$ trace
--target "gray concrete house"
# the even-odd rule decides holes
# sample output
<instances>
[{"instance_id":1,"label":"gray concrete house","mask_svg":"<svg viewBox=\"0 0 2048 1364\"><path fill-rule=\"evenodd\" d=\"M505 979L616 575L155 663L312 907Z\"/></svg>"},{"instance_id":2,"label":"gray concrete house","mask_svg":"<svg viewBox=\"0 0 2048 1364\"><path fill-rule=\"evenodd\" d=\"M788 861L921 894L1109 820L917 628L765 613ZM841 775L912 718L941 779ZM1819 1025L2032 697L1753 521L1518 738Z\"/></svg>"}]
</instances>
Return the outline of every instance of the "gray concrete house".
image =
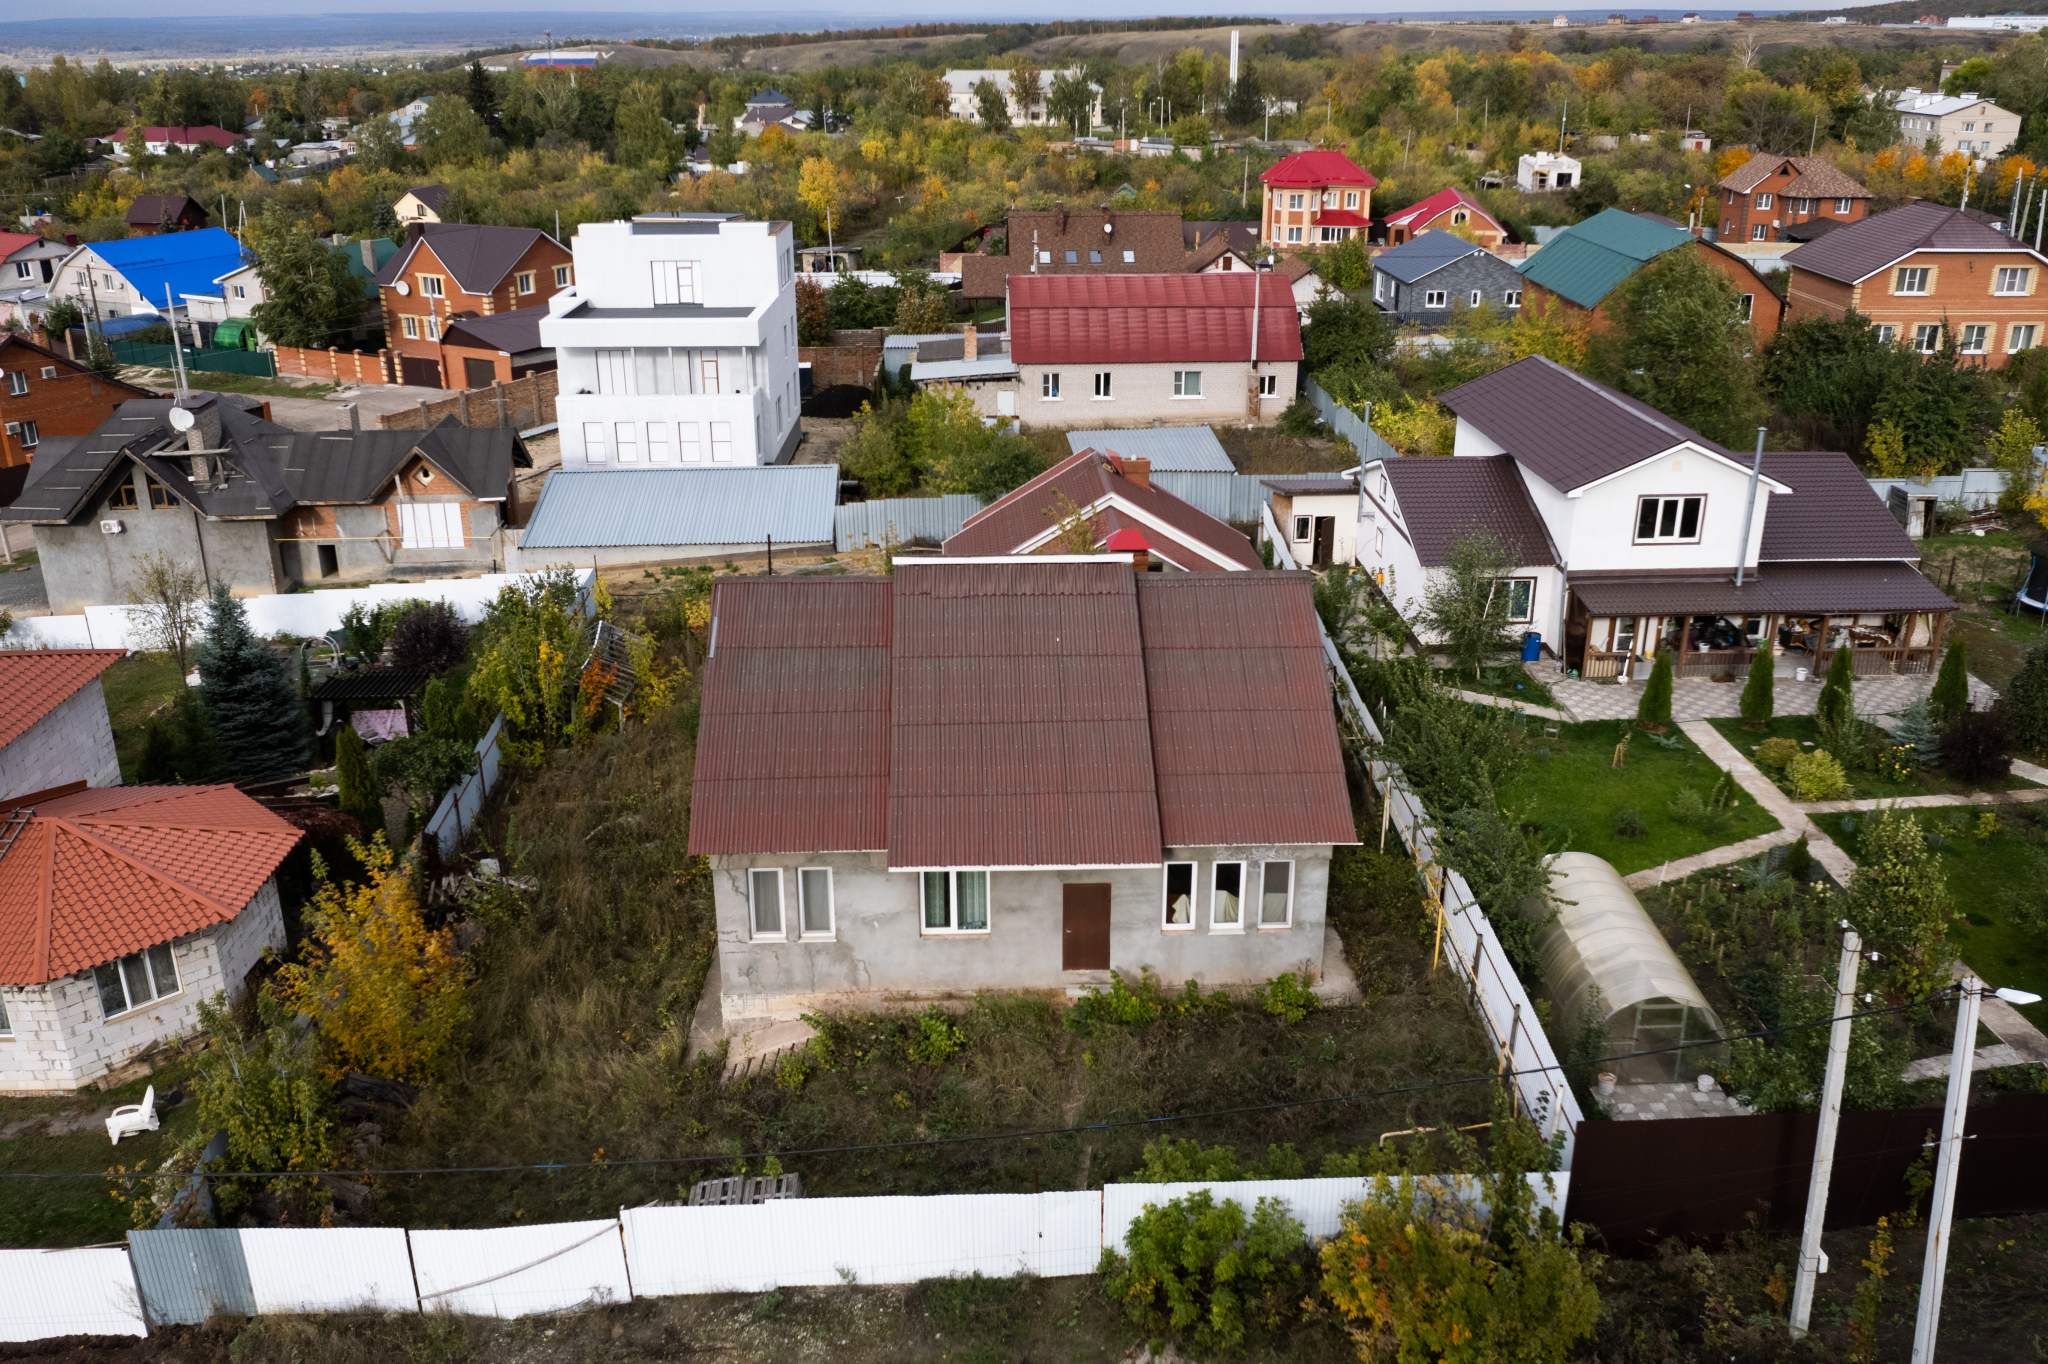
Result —
<instances>
[{"instance_id":1,"label":"gray concrete house","mask_svg":"<svg viewBox=\"0 0 2048 1364\"><path fill-rule=\"evenodd\" d=\"M244 595L283 592L300 585L485 571L506 560L506 531L518 521L512 499L514 468L531 463L516 432L466 428L449 421L429 431L374 430L297 433L267 420L257 399L202 393L187 398L188 430L173 426L171 399L128 400L90 436L44 440L20 496L0 517L33 525L49 604L58 613L133 600L133 583L146 557L159 551Z\"/></svg>"},{"instance_id":2,"label":"gray concrete house","mask_svg":"<svg viewBox=\"0 0 2048 1364\"><path fill-rule=\"evenodd\" d=\"M1482 305L1508 310L1521 308L1523 280L1513 266L1481 247L1447 231L1428 231L1372 258L1373 301L1403 324L1433 326L1446 324L1457 314Z\"/></svg>"},{"instance_id":3,"label":"gray concrete house","mask_svg":"<svg viewBox=\"0 0 2048 1364\"><path fill-rule=\"evenodd\" d=\"M690 852L709 856L715 884L720 1002L725 1022L793 1017L809 1009L961 997L984 989L1063 991L1150 969L1168 984L1250 985L1291 970L1318 981L1325 961L1325 905L1332 846L1357 841L1306 573L1136 573L1130 554L900 559L889 578L724 578L716 588L693 789Z\"/></svg>"},{"instance_id":4,"label":"gray concrete house","mask_svg":"<svg viewBox=\"0 0 2048 1364\"><path fill-rule=\"evenodd\" d=\"M237 998L267 949L284 946L285 935L274 872L300 838L299 831L233 787L120 787L82 791L14 808L0 828L0 1023L0 1093L67 1092L106 1078L161 1043L195 1030L200 1002L218 993Z\"/></svg>"},{"instance_id":5,"label":"gray concrete house","mask_svg":"<svg viewBox=\"0 0 2048 1364\"><path fill-rule=\"evenodd\" d=\"M100 675L124 656L124 650L56 649L0 652L0 803L75 787L119 785L120 772Z\"/></svg>"}]
</instances>

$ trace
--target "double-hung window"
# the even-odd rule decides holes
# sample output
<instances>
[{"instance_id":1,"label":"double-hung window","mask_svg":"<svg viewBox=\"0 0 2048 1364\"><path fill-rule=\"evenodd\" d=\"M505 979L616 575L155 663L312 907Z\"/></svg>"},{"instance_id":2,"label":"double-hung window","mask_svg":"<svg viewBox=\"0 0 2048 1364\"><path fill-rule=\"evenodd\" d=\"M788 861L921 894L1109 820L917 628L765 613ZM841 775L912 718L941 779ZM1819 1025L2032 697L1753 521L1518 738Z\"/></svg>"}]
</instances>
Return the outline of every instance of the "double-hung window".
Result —
<instances>
[{"instance_id":1,"label":"double-hung window","mask_svg":"<svg viewBox=\"0 0 2048 1364\"><path fill-rule=\"evenodd\" d=\"M1107 400L1113 398L1113 371L1098 371L1093 374L1093 398L1099 400Z\"/></svg>"},{"instance_id":2,"label":"double-hung window","mask_svg":"<svg viewBox=\"0 0 2048 1364\"><path fill-rule=\"evenodd\" d=\"M748 882L751 937L756 940L785 938L782 890L782 872L780 868L751 869Z\"/></svg>"},{"instance_id":3,"label":"double-hung window","mask_svg":"<svg viewBox=\"0 0 2048 1364\"><path fill-rule=\"evenodd\" d=\"M1291 926L1294 863L1289 860L1273 860L1262 863L1261 888L1258 922L1260 928L1283 928Z\"/></svg>"},{"instance_id":4,"label":"double-hung window","mask_svg":"<svg viewBox=\"0 0 2048 1364\"><path fill-rule=\"evenodd\" d=\"M1675 543L1696 542L1699 538L1705 497L1700 495L1663 497L1651 496L1639 498L1635 539L1637 543Z\"/></svg>"},{"instance_id":5,"label":"double-hung window","mask_svg":"<svg viewBox=\"0 0 2048 1364\"><path fill-rule=\"evenodd\" d=\"M1901 267L1894 272L1892 292L1896 295L1924 295L1929 292L1931 271L1928 267Z\"/></svg>"},{"instance_id":6,"label":"double-hung window","mask_svg":"<svg viewBox=\"0 0 2048 1364\"><path fill-rule=\"evenodd\" d=\"M1046 372L1041 374L1041 398L1046 401L1058 401L1060 397L1060 375L1056 372Z\"/></svg>"},{"instance_id":7,"label":"double-hung window","mask_svg":"<svg viewBox=\"0 0 2048 1364\"><path fill-rule=\"evenodd\" d=\"M1245 872L1245 863L1238 861L1217 861L1212 868L1210 927L1212 932L1237 932L1243 929L1243 900Z\"/></svg>"},{"instance_id":8,"label":"double-hung window","mask_svg":"<svg viewBox=\"0 0 2048 1364\"><path fill-rule=\"evenodd\" d=\"M797 874L799 906L799 936L804 939L832 939L835 935L836 923L834 913L832 872L828 867L800 868Z\"/></svg>"},{"instance_id":9,"label":"double-hung window","mask_svg":"<svg viewBox=\"0 0 2048 1364\"><path fill-rule=\"evenodd\" d=\"M1928 323L1916 325L1914 330L1913 347L1918 353L1931 354L1939 350L1941 342L1941 324Z\"/></svg>"},{"instance_id":10,"label":"double-hung window","mask_svg":"<svg viewBox=\"0 0 2048 1364\"><path fill-rule=\"evenodd\" d=\"M178 992L180 986L172 950L168 944L160 944L143 951L94 968L94 978L104 1017L112 1018Z\"/></svg>"},{"instance_id":11,"label":"double-hung window","mask_svg":"<svg viewBox=\"0 0 2048 1364\"><path fill-rule=\"evenodd\" d=\"M1959 350L1962 354L1979 355L1987 353L1990 329L1988 324L1966 324L1960 329Z\"/></svg>"},{"instance_id":12,"label":"double-hung window","mask_svg":"<svg viewBox=\"0 0 2048 1364\"><path fill-rule=\"evenodd\" d=\"M1164 865L1162 912L1162 927L1168 931L1191 930L1196 926L1196 862L1169 862Z\"/></svg>"},{"instance_id":13,"label":"double-hung window","mask_svg":"<svg viewBox=\"0 0 2048 1364\"><path fill-rule=\"evenodd\" d=\"M1999 267L1995 273L1994 293L2000 295L2023 295L2028 293L2031 270L2027 267Z\"/></svg>"},{"instance_id":14,"label":"double-hung window","mask_svg":"<svg viewBox=\"0 0 2048 1364\"><path fill-rule=\"evenodd\" d=\"M981 933L989 931L989 874L986 870L925 871L921 876L922 918L923 931L928 934L963 933Z\"/></svg>"},{"instance_id":15,"label":"double-hung window","mask_svg":"<svg viewBox=\"0 0 2048 1364\"><path fill-rule=\"evenodd\" d=\"M1202 394L1202 372L1198 370L1179 370L1173 372L1173 397L1178 398L1200 398Z\"/></svg>"}]
</instances>

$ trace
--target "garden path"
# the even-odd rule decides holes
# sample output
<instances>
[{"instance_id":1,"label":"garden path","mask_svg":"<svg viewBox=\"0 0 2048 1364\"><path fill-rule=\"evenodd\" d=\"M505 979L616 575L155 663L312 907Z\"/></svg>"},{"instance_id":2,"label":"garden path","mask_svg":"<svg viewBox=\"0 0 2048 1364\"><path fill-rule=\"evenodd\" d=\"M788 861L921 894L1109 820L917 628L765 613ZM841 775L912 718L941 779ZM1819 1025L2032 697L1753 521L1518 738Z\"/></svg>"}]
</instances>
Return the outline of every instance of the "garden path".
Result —
<instances>
[{"instance_id":1,"label":"garden path","mask_svg":"<svg viewBox=\"0 0 2048 1364\"><path fill-rule=\"evenodd\" d=\"M1798 830L1782 827L1771 832L1678 859L1631 874L1624 879L1630 888L1640 890L1687 877L1701 871L1748 860L1772 848L1793 843L1799 835Z\"/></svg>"},{"instance_id":2,"label":"garden path","mask_svg":"<svg viewBox=\"0 0 2048 1364\"><path fill-rule=\"evenodd\" d=\"M1887 807L1912 809L2030 803L2048 801L2048 786L2004 791L1947 793L1916 796L1843 799L1800 803L1799 808L1811 814L1871 811Z\"/></svg>"},{"instance_id":3,"label":"garden path","mask_svg":"<svg viewBox=\"0 0 2048 1364\"><path fill-rule=\"evenodd\" d=\"M1464 690L1456 690L1455 695L1470 703L1521 711L1536 718L1559 723L1573 723L1573 716L1561 710L1508 697Z\"/></svg>"},{"instance_id":4,"label":"garden path","mask_svg":"<svg viewBox=\"0 0 2048 1364\"><path fill-rule=\"evenodd\" d=\"M1576 721L1634 719L1641 694L1640 679L1631 684L1563 678L1547 682L1558 704ZM1742 684L1740 679L1720 683L1709 679L1681 677L1673 680L1673 718L1679 722L1738 716ZM1867 717L1899 712L1923 697L1933 685L1931 674L1860 677L1855 680L1854 695L1857 711ZM1782 671L1774 676L1774 715L1812 714L1821 688L1817 680L1802 682ZM1996 691L1972 676L1970 680L1971 704L1983 709L1996 699Z\"/></svg>"}]
</instances>

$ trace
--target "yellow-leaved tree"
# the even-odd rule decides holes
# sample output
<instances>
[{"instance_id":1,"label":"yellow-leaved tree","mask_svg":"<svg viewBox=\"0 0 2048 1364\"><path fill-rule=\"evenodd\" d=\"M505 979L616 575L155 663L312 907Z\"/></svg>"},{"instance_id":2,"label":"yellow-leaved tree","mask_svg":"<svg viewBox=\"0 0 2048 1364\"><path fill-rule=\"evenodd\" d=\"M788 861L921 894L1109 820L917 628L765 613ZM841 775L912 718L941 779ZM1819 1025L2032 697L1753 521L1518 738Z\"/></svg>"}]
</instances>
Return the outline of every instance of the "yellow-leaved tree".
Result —
<instances>
[{"instance_id":1,"label":"yellow-leaved tree","mask_svg":"<svg viewBox=\"0 0 2048 1364\"><path fill-rule=\"evenodd\" d=\"M380 835L366 845L350 840L350 850L364 866L365 881L338 883L325 877L304 912L308 936L302 961L284 966L276 982L287 1004L314 1020L322 1039L327 1070L337 1075L356 1071L413 1084L434 1077L468 1018L468 972L447 929L428 928L409 877Z\"/></svg>"}]
</instances>

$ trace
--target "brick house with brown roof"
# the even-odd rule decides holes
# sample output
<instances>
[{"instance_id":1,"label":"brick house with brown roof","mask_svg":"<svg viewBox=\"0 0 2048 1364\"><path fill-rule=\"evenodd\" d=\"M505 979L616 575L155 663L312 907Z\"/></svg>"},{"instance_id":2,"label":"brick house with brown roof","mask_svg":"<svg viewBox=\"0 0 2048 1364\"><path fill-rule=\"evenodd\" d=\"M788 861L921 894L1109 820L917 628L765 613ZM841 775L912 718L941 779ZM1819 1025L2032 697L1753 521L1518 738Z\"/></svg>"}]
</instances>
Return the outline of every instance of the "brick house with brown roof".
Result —
<instances>
[{"instance_id":1,"label":"brick house with brown roof","mask_svg":"<svg viewBox=\"0 0 2048 1364\"><path fill-rule=\"evenodd\" d=\"M1862 221L1868 215L1871 196L1866 188L1824 158L1758 153L1716 184L1720 240L1727 243L1785 240L1785 229L1823 222L1839 225Z\"/></svg>"},{"instance_id":2,"label":"brick house with brown roof","mask_svg":"<svg viewBox=\"0 0 2048 1364\"><path fill-rule=\"evenodd\" d=\"M266 951L286 945L275 871L300 838L299 831L233 787L114 787L79 791L14 807L3 816L8 837L0 840L0 1093L67 1092L91 1084L162 1042L196 1030L200 1002L219 992L237 999Z\"/></svg>"},{"instance_id":3,"label":"brick house with brown roof","mask_svg":"<svg viewBox=\"0 0 2048 1364\"><path fill-rule=\"evenodd\" d=\"M1188 269L1182 215L1175 211L1135 211L1061 206L1049 209L1012 209L1008 216L1002 253L967 254L960 259L963 298L1001 299L1011 274L1149 274L1179 272Z\"/></svg>"},{"instance_id":4,"label":"brick house with brown roof","mask_svg":"<svg viewBox=\"0 0 2048 1364\"><path fill-rule=\"evenodd\" d=\"M153 396L146 390L98 374L88 367L17 334L0 332L0 469L28 464L42 441L47 437L84 435L100 427L125 400Z\"/></svg>"},{"instance_id":5,"label":"brick house with brown roof","mask_svg":"<svg viewBox=\"0 0 2048 1364\"><path fill-rule=\"evenodd\" d=\"M544 305L550 296L574 282L572 252L538 229L490 225L422 223L410 227L405 241L375 277L388 345L397 360L399 382L449 388L462 386L461 365L451 362L441 343L450 320L463 316L487 316Z\"/></svg>"},{"instance_id":6,"label":"brick house with brown roof","mask_svg":"<svg viewBox=\"0 0 2048 1364\"><path fill-rule=\"evenodd\" d=\"M705 666L688 851L710 858L718 926L720 1003L725 1020L789 1016L822 1007L1107 984L1110 972L1155 971L1167 984L1250 985L1289 970L1321 978L1331 848L1357 841L1307 573L1134 573L1132 554L899 559L888 578L721 579L712 603L716 647Z\"/></svg>"},{"instance_id":7,"label":"brick house with brown roof","mask_svg":"<svg viewBox=\"0 0 2048 1364\"><path fill-rule=\"evenodd\" d=\"M1842 317L1853 311L1871 320L1885 339L1931 354L1951 338L1966 360L2001 369L2013 355L2041 344L2048 335L2048 257L1953 208L1925 201L1917 201L1827 234L1788 253L1788 318Z\"/></svg>"}]
</instances>

